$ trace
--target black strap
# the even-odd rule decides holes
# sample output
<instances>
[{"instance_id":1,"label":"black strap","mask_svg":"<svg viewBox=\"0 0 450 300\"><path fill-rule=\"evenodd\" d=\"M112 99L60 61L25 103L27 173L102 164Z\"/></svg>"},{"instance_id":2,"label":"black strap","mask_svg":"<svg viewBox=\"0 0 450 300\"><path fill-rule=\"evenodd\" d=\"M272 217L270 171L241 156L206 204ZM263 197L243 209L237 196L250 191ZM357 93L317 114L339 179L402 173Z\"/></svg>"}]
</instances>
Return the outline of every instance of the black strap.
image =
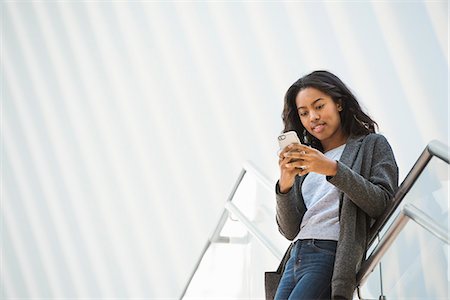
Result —
<instances>
[{"instance_id":1,"label":"black strap","mask_svg":"<svg viewBox=\"0 0 450 300\"><path fill-rule=\"evenodd\" d=\"M294 244L295 243L291 243L287 250L286 251L277 269L277 273L282 274L283 274L286 264L290 257L290 253L292 248Z\"/></svg>"}]
</instances>

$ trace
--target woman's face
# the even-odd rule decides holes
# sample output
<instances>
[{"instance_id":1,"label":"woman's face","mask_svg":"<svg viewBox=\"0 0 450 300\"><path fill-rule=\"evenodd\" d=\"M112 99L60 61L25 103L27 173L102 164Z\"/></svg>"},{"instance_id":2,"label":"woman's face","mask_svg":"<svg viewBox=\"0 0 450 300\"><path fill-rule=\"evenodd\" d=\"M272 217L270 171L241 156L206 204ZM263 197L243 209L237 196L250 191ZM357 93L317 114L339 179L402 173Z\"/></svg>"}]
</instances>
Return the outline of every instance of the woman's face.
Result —
<instances>
[{"instance_id":1,"label":"woman's face","mask_svg":"<svg viewBox=\"0 0 450 300\"><path fill-rule=\"evenodd\" d=\"M297 95L296 100L296 104L301 122L305 129L313 136L320 140L325 151L331 149L335 146L345 143L346 137L341 127L341 120L339 112L343 110L341 104L335 103L331 97L317 89L309 87L301 90Z\"/></svg>"}]
</instances>

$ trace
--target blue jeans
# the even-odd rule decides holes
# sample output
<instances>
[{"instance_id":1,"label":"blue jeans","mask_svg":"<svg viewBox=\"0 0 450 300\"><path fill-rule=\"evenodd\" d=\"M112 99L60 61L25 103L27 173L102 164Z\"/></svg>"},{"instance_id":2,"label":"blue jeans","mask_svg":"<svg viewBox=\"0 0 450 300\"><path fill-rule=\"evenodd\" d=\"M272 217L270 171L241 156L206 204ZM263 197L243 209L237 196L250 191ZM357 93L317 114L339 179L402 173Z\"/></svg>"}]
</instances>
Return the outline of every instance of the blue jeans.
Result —
<instances>
[{"instance_id":1,"label":"blue jeans","mask_svg":"<svg viewBox=\"0 0 450 300\"><path fill-rule=\"evenodd\" d=\"M328 240L307 239L309 240L297 240L291 250L291 255L285 266L285 270L283 274L275 296L275 300L284 300L331 299L331 282L333 271L337 242Z\"/></svg>"}]
</instances>

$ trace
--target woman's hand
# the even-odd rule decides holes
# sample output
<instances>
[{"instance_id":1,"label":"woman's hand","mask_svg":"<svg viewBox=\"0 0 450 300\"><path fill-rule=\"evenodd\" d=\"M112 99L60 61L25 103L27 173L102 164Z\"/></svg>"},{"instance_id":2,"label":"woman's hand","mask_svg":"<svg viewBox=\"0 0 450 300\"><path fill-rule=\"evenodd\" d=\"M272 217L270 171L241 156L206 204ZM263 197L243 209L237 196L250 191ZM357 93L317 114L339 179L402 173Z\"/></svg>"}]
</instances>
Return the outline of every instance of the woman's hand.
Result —
<instances>
[{"instance_id":1,"label":"woman's hand","mask_svg":"<svg viewBox=\"0 0 450 300\"><path fill-rule=\"evenodd\" d=\"M299 169L294 168L291 164L294 163L295 159L288 156L287 153L293 151L289 145L282 150L279 154L279 160L280 174L279 187L281 193L287 193L291 188L295 181L295 176L299 173Z\"/></svg>"},{"instance_id":2,"label":"woman's hand","mask_svg":"<svg viewBox=\"0 0 450 300\"><path fill-rule=\"evenodd\" d=\"M283 193L288 192L294 183L296 175L302 176L312 172L329 176L334 176L337 171L337 162L328 158L321 152L313 148L300 144L291 144L282 150L279 155L279 164L281 173L279 182L280 190Z\"/></svg>"}]
</instances>

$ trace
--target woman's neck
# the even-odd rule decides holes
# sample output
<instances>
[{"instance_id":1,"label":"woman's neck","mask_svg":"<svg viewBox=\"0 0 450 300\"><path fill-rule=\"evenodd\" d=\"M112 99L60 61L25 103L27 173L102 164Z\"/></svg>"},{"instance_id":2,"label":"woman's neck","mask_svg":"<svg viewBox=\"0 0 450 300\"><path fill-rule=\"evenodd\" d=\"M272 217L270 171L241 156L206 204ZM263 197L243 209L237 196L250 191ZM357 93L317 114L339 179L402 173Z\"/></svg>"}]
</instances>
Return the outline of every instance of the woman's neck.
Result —
<instances>
[{"instance_id":1,"label":"woman's neck","mask_svg":"<svg viewBox=\"0 0 450 300\"><path fill-rule=\"evenodd\" d=\"M339 136L335 137L331 140L327 141L321 141L324 153L325 152L326 152L333 149L338 147L346 143L348 138L348 135L342 132Z\"/></svg>"}]
</instances>

